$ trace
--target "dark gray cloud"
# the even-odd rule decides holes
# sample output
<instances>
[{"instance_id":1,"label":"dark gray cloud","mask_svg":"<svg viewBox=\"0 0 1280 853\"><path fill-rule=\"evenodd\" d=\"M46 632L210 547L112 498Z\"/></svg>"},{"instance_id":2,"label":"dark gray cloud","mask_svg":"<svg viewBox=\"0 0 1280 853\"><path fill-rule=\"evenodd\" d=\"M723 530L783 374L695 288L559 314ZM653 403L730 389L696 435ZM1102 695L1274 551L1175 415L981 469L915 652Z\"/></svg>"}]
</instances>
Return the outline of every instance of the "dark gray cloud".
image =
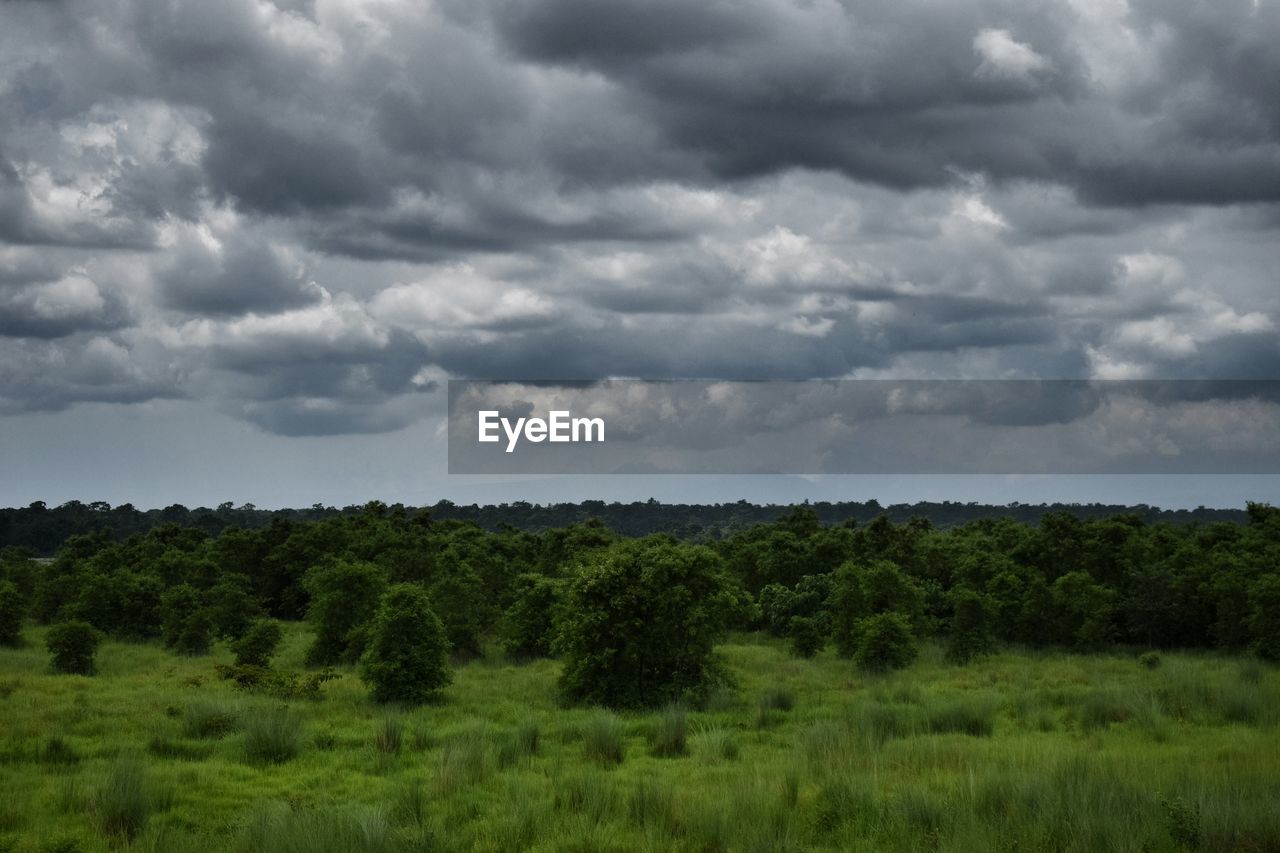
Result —
<instances>
[{"instance_id":1,"label":"dark gray cloud","mask_svg":"<svg viewBox=\"0 0 1280 853\"><path fill-rule=\"evenodd\" d=\"M938 5L872 0L726 0L708 3L566 0L351 4L241 0L70 0L0 3L0 333L3 411L58 410L80 402L190 397L268 432L293 436L390 431L421 419L431 390L445 377L589 378L603 376L766 378L923 376L1264 377L1280 372L1275 279L1280 212L1280 10L1271 2L971 0Z\"/></svg>"}]
</instances>

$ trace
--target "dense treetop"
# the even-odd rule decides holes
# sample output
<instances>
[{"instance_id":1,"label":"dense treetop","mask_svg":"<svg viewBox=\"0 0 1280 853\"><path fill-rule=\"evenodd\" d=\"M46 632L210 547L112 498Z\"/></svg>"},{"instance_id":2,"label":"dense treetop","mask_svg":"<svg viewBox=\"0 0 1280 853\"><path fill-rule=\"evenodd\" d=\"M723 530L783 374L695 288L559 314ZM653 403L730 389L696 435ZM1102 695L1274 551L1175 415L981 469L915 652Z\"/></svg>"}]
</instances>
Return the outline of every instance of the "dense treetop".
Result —
<instances>
[{"instance_id":1,"label":"dense treetop","mask_svg":"<svg viewBox=\"0 0 1280 853\"><path fill-rule=\"evenodd\" d=\"M228 528L260 528L279 521L302 522L361 514L363 506L332 507L318 504L305 508L267 510L251 504L190 508L177 504L160 509L140 510L128 503L113 507L109 503L70 501L54 508L38 500L26 507L0 508L0 548L11 546L29 548L41 555L50 555L71 536L105 530L111 538L120 540L168 524L191 527L213 536ZM789 505L756 504L745 501L717 504L672 504L650 501L627 503L591 501L542 505L520 502L491 505L459 505L445 500L427 508L436 520L468 520L490 531L510 526L523 530L542 531L597 519L611 530L630 537L665 532L681 538L718 539L757 524L775 521L789 511ZM883 506L873 500L864 502L820 502L808 504L822 524L835 524L851 519L867 523L882 514L897 523L921 517L938 527L947 527L998 516L1033 524L1049 513L1067 512L1083 520L1125 514L1135 515L1146 522L1193 523L1247 520L1244 509L1167 510L1144 505L1132 506L1097 504L1012 504L999 506L969 502L924 502ZM412 514L422 508L394 506Z\"/></svg>"}]
</instances>

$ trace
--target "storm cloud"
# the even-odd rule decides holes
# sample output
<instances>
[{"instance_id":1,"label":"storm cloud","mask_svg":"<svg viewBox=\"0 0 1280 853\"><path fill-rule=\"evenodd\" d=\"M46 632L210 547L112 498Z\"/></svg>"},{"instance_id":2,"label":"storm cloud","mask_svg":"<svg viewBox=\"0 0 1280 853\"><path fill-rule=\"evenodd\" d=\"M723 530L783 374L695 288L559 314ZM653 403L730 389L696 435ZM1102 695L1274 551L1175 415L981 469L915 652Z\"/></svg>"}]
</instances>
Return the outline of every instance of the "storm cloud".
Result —
<instances>
[{"instance_id":1,"label":"storm cloud","mask_svg":"<svg viewBox=\"0 0 1280 853\"><path fill-rule=\"evenodd\" d=\"M1273 378L1279 373L1280 155L1280 5L1268 0L964 0L947 4L860 0L660 0L347 1L11 0L0 4L0 407L7 418L89 404L188 399L280 436L394 431L428 416L443 379L724 378Z\"/></svg>"}]
</instances>

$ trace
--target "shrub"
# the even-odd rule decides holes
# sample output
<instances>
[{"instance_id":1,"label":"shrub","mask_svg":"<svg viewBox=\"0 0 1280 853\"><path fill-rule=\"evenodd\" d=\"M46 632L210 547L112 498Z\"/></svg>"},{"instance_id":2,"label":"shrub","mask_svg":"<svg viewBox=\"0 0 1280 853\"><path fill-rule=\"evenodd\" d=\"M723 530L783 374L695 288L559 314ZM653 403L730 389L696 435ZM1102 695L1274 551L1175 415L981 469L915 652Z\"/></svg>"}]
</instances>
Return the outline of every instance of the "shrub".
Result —
<instances>
[{"instance_id":1,"label":"shrub","mask_svg":"<svg viewBox=\"0 0 1280 853\"><path fill-rule=\"evenodd\" d=\"M270 712L250 715L246 718L244 729L244 747L246 756L251 763L284 763L296 757L300 753L302 741L300 724L297 719L286 710L275 710Z\"/></svg>"},{"instance_id":2,"label":"shrub","mask_svg":"<svg viewBox=\"0 0 1280 853\"><path fill-rule=\"evenodd\" d=\"M917 654L916 644L908 620L899 613L887 612L866 618L860 627L858 647L855 656L855 661L860 668L873 672L882 672L905 667L913 661Z\"/></svg>"},{"instance_id":3,"label":"shrub","mask_svg":"<svg viewBox=\"0 0 1280 853\"><path fill-rule=\"evenodd\" d=\"M988 606L983 596L968 588L960 587L953 590L950 594L953 613L946 651L946 660L958 664L965 664L989 652L991 648L991 639L988 616Z\"/></svg>"},{"instance_id":4,"label":"shrub","mask_svg":"<svg viewBox=\"0 0 1280 853\"><path fill-rule=\"evenodd\" d=\"M534 574L522 574L516 578L514 600L505 613L502 622L502 643L505 653L511 657L522 658L544 657L550 654L554 638L554 624L564 592L563 581Z\"/></svg>"},{"instance_id":5,"label":"shrub","mask_svg":"<svg viewBox=\"0 0 1280 853\"><path fill-rule=\"evenodd\" d=\"M411 584L400 584L389 588L370 629L368 646L360 664L361 678L370 688L375 701L419 705L437 698L441 689L450 683L452 678L448 658L448 643L442 623L432 610L427 594L421 587Z\"/></svg>"},{"instance_id":6,"label":"shrub","mask_svg":"<svg viewBox=\"0 0 1280 853\"><path fill-rule=\"evenodd\" d=\"M789 625L792 651L796 656L807 659L815 656L825 644L826 639L822 626L821 620L815 617L796 616L791 618Z\"/></svg>"},{"instance_id":7,"label":"shrub","mask_svg":"<svg viewBox=\"0 0 1280 853\"><path fill-rule=\"evenodd\" d=\"M68 674L92 675L96 672L95 657L101 638L100 632L88 623L81 621L70 621L51 626L46 637L46 646L51 655L52 670L57 673Z\"/></svg>"},{"instance_id":8,"label":"shrub","mask_svg":"<svg viewBox=\"0 0 1280 853\"><path fill-rule=\"evenodd\" d=\"M357 661L365 648L366 628L375 615L387 583L385 570L373 563L341 560L313 568L306 574L303 584L311 598L306 617L315 630L315 638L306 655L307 665L314 666Z\"/></svg>"},{"instance_id":9,"label":"shrub","mask_svg":"<svg viewBox=\"0 0 1280 853\"><path fill-rule=\"evenodd\" d=\"M663 711L650 734L650 753L657 757L668 757L685 755L687 751L687 723L684 709L678 706L671 706Z\"/></svg>"},{"instance_id":10,"label":"shrub","mask_svg":"<svg viewBox=\"0 0 1280 853\"><path fill-rule=\"evenodd\" d=\"M667 537L655 536L623 542L592 554L569 587L556 645L565 660L559 686L569 702L617 707L649 707L701 696L715 683L718 673L712 645L721 636L733 598L719 555L705 547L679 544Z\"/></svg>"},{"instance_id":11,"label":"shrub","mask_svg":"<svg viewBox=\"0 0 1280 853\"><path fill-rule=\"evenodd\" d=\"M1251 611L1248 622L1249 632L1252 638L1252 649L1260 657L1274 661L1280 661L1280 575L1273 574L1261 578L1254 583L1249 592L1249 602Z\"/></svg>"},{"instance_id":12,"label":"shrub","mask_svg":"<svg viewBox=\"0 0 1280 853\"><path fill-rule=\"evenodd\" d=\"M283 635L281 625L275 620L265 619L254 622L240 638L231 644L236 666L248 666L269 667L271 658L275 653Z\"/></svg>"},{"instance_id":13,"label":"shrub","mask_svg":"<svg viewBox=\"0 0 1280 853\"><path fill-rule=\"evenodd\" d=\"M189 584L183 583L169 589L161 598L160 607L163 614L161 630L162 639L166 647L173 648L178 646L187 627L187 621L202 609L203 604L200 592Z\"/></svg>"},{"instance_id":14,"label":"shrub","mask_svg":"<svg viewBox=\"0 0 1280 853\"><path fill-rule=\"evenodd\" d=\"M214 622L211 614L206 608L201 608L190 614L183 622L173 647L178 653L190 656L201 656L208 653L213 640L214 630Z\"/></svg>"},{"instance_id":15,"label":"shrub","mask_svg":"<svg viewBox=\"0 0 1280 853\"><path fill-rule=\"evenodd\" d=\"M860 649L863 624L868 617L889 613L902 614L909 625L922 619L924 595L918 583L900 569L894 562L879 560L867 565L850 562L841 565L833 575L829 604L837 653L843 657L854 657Z\"/></svg>"},{"instance_id":16,"label":"shrub","mask_svg":"<svg viewBox=\"0 0 1280 853\"><path fill-rule=\"evenodd\" d=\"M622 724L616 716L606 713L599 713L588 720L584 728L584 752L587 758L605 765L622 763L625 757L625 744Z\"/></svg>"},{"instance_id":17,"label":"shrub","mask_svg":"<svg viewBox=\"0 0 1280 853\"><path fill-rule=\"evenodd\" d=\"M1146 669L1151 670L1158 669L1162 663L1162 659L1159 653L1154 651L1149 651L1142 654L1138 657L1139 664Z\"/></svg>"},{"instance_id":18,"label":"shrub","mask_svg":"<svg viewBox=\"0 0 1280 853\"><path fill-rule=\"evenodd\" d=\"M15 584L7 580L0 580L0 645L13 646L21 646L22 638L22 627L25 614L25 603L20 592Z\"/></svg>"}]
</instances>

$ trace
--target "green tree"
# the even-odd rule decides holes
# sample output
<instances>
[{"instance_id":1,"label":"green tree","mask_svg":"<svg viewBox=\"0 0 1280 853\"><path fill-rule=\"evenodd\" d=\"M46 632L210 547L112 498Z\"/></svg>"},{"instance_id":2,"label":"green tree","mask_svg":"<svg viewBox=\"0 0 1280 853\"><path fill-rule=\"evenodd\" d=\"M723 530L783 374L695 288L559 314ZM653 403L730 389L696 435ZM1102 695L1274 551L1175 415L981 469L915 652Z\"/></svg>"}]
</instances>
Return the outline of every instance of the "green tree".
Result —
<instances>
[{"instance_id":1,"label":"green tree","mask_svg":"<svg viewBox=\"0 0 1280 853\"><path fill-rule=\"evenodd\" d=\"M565 663L559 685L569 702L617 707L651 707L698 696L713 683L716 673L712 644L722 635L727 614L733 606L733 595L718 555L706 547L682 545L667 537L655 536L620 543L591 555L570 583L556 646Z\"/></svg>"},{"instance_id":2,"label":"green tree","mask_svg":"<svg viewBox=\"0 0 1280 853\"><path fill-rule=\"evenodd\" d=\"M883 612L864 619L860 624L858 645L854 657L855 662L861 669L871 672L882 672L907 667L917 656L917 647L910 623L905 616L896 612Z\"/></svg>"},{"instance_id":3,"label":"green tree","mask_svg":"<svg viewBox=\"0 0 1280 853\"><path fill-rule=\"evenodd\" d=\"M946 658L953 663L963 664L989 652L992 645L988 614L990 609L984 597L969 587L957 587L949 593L953 612L946 647Z\"/></svg>"},{"instance_id":4,"label":"green tree","mask_svg":"<svg viewBox=\"0 0 1280 853\"><path fill-rule=\"evenodd\" d=\"M347 560L338 560L314 568L306 574L303 584L311 597L307 617L316 634L305 658L310 666L327 665L357 660L364 649L366 628L376 612L381 597L387 585L385 570L373 563Z\"/></svg>"},{"instance_id":5,"label":"green tree","mask_svg":"<svg viewBox=\"0 0 1280 853\"><path fill-rule=\"evenodd\" d=\"M248 666L269 667L270 661L283 637L283 633L280 623L271 619L261 619L252 623L240 638L231 643L231 649L235 656L236 666Z\"/></svg>"},{"instance_id":6,"label":"green tree","mask_svg":"<svg viewBox=\"0 0 1280 853\"><path fill-rule=\"evenodd\" d=\"M2 580L0 584L0 645L13 646L19 646L22 642L22 630L26 609L26 604L17 586L9 580Z\"/></svg>"},{"instance_id":7,"label":"green tree","mask_svg":"<svg viewBox=\"0 0 1280 853\"><path fill-rule=\"evenodd\" d=\"M54 672L64 674L93 675L96 671L95 658L102 634L89 623L77 620L73 620L54 625L49 628L46 637L46 646L51 655L51 664Z\"/></svg>"},{"instance_id":8,"label":"green tree","mask_svg":"<svg viewBox=\"0 0 1280 853\"><path fill-rule=\"evenodd\" d=\"M832 631L838 654L844 657L853 657L861 644L862 622L869 617L885 613L900 614L912 628L921 622L923 610L923 592L919 584L900 569L895 563L885 560L877 560L869 564L848 562L839 567L831 581L831 590L828 600Z\"/></svg>"},{"instance_id":9,"label":"green tree","mask_svg":"<svg viewBox=\"0 0 1280 853\"><path fill-rule=\"evenodd\" d=\"M1095 582L1086 572L1074 571L1060 576L1051 586L1052 599L1057 619L1057 640L1080 648L1096 648L1111 640L1113 635L1112 617L1115 595L1113 591Z\"/></svg>"},{"instance_id":10,"label":"green tree","mask_svg":"<svg viewBox=\"0 0 1280 853\"><path fill-rule=\"evenodd\" d=\"M824 627L824 620L818 617L804 616L795 616L790 620L789 627L792 653L801 658L812 658L820 651L825 644L827 639Z\"/></svg>"},{"instance_id":11,"label":"green tree","mask_svg":"<svg viewBox=\"0 0 1280 853\"><path fill-rule=\"evenodd\" d=\"M1252 648L1255 653L1268 660L1280 661L1280 575L1273 574L1258 579L1250 588L1249 599L1252 608L1248 625L1252 641Z\"/></svg>"},{"instance_id":12,"label":"green tree","mask_svg":"<svg viewBox=\"0 0 1280 853\"><path fill-rule=\"evenodd\" d=\"M564 585L562 581L536 574L527 573L519 576L515 582L515 598L502 619L502 644L505 652L510 656L520 658L545 657L551 653L555 635L555 623L564 594Z\"/></svg>"},{"instance_id":13,"label":"green tree","mask_svg":"<svg viewBox=\"0 0 1280 853\"><path fill-rule=\"evenodd\" d=\"M361 678L370 688L375 701L418 705L435 699L452 678L449 662L449 647L443 624L433 611L429 597L421 587L413 584L396 584L386 592L368 632L368 643L360 663Z\"/></svg>"}]
</instances>

